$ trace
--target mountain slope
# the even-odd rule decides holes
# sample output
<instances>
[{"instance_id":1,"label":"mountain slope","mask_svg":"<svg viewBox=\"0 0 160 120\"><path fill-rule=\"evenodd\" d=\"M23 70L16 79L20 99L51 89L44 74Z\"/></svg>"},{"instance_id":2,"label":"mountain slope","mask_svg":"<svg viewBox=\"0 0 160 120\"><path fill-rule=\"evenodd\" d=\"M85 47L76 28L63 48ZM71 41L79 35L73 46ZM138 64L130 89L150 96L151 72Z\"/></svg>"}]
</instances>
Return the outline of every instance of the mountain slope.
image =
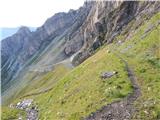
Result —
<instances>
[{"instance_id":1,"label":"mountain slope","mask_svg":"<svg viewBox=\"0 0 160 120\"><path fill-rule=\"evenodd\" d=\"M44 25L28 35L25 34L25 32L21 32L21 30L26 29L28 28L22 28L12 37L10 37L4 40L2 40L2 47L1 51L2 55L2 93L7 91L7 89L10 89L10 86L22 79L21 77L24 72L25 75L25 71L29 71L29 70L32 65L39 64L38 67L41 66L44 67L43 62L47 67L50 63L51 65L63 60L63 59L68 58L67 57L63 51L66 43L66 38L67 36L73 28L77 27L77 25L82 24L85 19L86 18L91 6L89 3L89 5L85 5L76 11L72 10L67 13L61 13L55 14L52 18L48 19ZM42 62L40 57L44 55L44 53L46 57L42 57L44 60L42 60ZM48 59L48 63L44 63L43 61L47 61L44 59ZM13 41L18 44L9 44ZM19 45L18 42L19 40L21 40ZM25 35L21 36L21 33Z\"/></svg>"},{"instance_id":2,"label":"mountain slope","mask_svg":"<svg viewBox=\"0 0 160 120\"><path fill-rule=\"evenodd\" d=\"M35 55L28 67L19 74L19 79L15 79L20 84L14 84L21 86L15 90L11 89L6 95L13 91L12 99L4 99L6 100L14 105L25 99L33 99L34 103L38 108L39 119L55 120L64 119L68 120L87 119L87 116L91 116L92 119L109 119L114 118L120 120L133 118L132 119L152 120L159 119L159 97L158 93L159 87L159 62L160 58L159 47L159 34L160 26L159 22L160 16L159 11L160 9L159 2L92 2L90 11L87 17L83 23L77 30L82 30L78 32L74 29L68 29L60 36L58 36L57 40L62 40L56 44L52 44L52 42L39 54ZM120 114L125 117L120 118L117 112L113 111L109 114L105 111L103 112L105 106L113 105L119 101L123 101L128 96L134 92L135 86L130 80L125 64L122 59L128 63L129 69L132 68L134 75L137 79L136 85L140 86L141 96L138 95L134 101L130 101L131 106L128 111L129 115L125 116L126 113ZM58 63L50 62L55 57L50 57L58 52L55 51L63 51L61 55L64 55L71 58ZM106 79L101 79L102 72L111 72L116 70L118 74ZM76 40L81 41L81 40L75 38L82 38L75 36L82 34L83 44L76 51L74 47ZM66 44L63 44L67 31L73 31L74 31L67 40ZM75 65L82 63L74 68L71 64L72 61ZM117 104L117 110L124 111ZM110 6L114 6L114 8L109 10ZM58 49L60 45L63 49ZM4 111L4 115L9 113ZM102 45L107 42L109 44ZM59 58L57 61L61 61ZM58 55L55 58L57 59Z\"/></svg>"}]
</instances>

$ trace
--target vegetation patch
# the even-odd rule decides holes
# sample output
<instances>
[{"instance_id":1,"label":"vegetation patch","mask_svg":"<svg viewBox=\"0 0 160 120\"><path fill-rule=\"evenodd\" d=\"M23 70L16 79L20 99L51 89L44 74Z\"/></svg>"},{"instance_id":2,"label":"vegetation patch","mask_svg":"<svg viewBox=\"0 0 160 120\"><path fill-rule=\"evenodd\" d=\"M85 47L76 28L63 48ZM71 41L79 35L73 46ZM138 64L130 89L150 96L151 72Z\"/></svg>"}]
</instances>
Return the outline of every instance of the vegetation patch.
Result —
<instances>
[{"instance_id":1,"label":"vegetation patch","mask_svg":"<svg viewBox=\"0 0 160 120\"><path fill-rule=\"evenodd\" d=\"M133 116L133 120L137 119L140 120L154 120L159 119L160 101L160 90L160 73L160 66L159 68L160 62L160 50L159 46L160 44L160 40L159 35L160 25L159 25L154 28L142 39L142 37L145 31L151 24L155 25L157 24L160 17L160 13L158 13L140 27L135 32L131 38L124 42L125 43L118 47L115 47L118 45L114 44L110 45L110 49L114 48L117 52L117 54L120 54L123 58L127 60L129 64L133 67L141 89L141 97L135 102L135 106L137 110L137 111ZM122 51L129 46L133 46L125 52L120 52Z\"/></svg>"},{"instance_id":2,"label":"vegetation patch","mask_svg":"<svg viewBox=\"0 0 160 120\"><path fill-rule=\"evenodd\" d=\"M20 117L21 116L23 120L25 117L25 112L21 110L9 108L4 106L0 109L2 110L1 115L1 119L4 120L14 120L19 118L17 117Z\"/></svg>"}]
</instances>

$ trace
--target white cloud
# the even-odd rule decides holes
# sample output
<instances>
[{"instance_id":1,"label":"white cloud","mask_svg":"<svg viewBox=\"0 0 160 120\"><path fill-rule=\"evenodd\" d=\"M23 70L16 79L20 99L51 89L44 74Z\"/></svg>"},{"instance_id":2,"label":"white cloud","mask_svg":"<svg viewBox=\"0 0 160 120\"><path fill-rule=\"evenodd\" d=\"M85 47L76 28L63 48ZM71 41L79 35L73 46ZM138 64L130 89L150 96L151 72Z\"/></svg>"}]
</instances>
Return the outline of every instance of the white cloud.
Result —
<instances>
[{"instance_id":1,"label":"white cloud","mask_svg":"<svg viewBox=\"0 0 160 120\"><path fill-rule=\"evenodd\" d=\"M45 22L45 20L53 15L58 12L66 12L70 9L76 9L83 5L84 1L85 0L0 0L0 27L16 27L22 25L35 27L40 26Z\"/></svg>"}]
</instances>

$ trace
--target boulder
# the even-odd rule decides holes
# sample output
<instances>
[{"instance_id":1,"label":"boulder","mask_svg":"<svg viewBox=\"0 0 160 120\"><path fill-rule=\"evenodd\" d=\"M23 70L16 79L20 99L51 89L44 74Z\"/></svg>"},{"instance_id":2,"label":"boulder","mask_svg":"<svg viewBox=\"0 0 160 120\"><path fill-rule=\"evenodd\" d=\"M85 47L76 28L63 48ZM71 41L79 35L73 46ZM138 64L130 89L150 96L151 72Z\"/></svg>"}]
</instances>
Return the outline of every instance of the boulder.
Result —
<instances>
[{"instance_id":1,"label":"boulder","mask_svg":"<svg viewBox=\"0 0 160 120\"><path fill-rule=\"evenodd\" d=\"M112 71L109 71L101 73L101 77L100 75L101 79L104 79L109 78L116 74L119 74L117 73L119 72L115 71L110 72Z\"/></svg>"}]
</instances>

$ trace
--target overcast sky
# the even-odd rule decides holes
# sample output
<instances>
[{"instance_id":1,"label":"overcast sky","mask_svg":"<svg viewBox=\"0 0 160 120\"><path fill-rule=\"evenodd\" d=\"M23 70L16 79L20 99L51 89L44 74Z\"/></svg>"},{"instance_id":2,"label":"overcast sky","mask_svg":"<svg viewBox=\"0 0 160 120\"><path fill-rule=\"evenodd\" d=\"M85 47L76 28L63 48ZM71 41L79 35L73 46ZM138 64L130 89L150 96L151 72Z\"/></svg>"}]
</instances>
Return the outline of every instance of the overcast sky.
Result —
<instances>
[{"instance_id":1,"label":"overcast sky","mask_svg":"<svg viewBox=\"0 0 160 120\"><path fill-rule=\"evenodd\" d=\"M45 21L45 20L53 15L58 12L66 12L70 9L76 9L83 5L84 1L85 0L0 0L0 27L15 27L23 25L25 26L36 27L41 26Z\"/></svg>"}]
</instances>

